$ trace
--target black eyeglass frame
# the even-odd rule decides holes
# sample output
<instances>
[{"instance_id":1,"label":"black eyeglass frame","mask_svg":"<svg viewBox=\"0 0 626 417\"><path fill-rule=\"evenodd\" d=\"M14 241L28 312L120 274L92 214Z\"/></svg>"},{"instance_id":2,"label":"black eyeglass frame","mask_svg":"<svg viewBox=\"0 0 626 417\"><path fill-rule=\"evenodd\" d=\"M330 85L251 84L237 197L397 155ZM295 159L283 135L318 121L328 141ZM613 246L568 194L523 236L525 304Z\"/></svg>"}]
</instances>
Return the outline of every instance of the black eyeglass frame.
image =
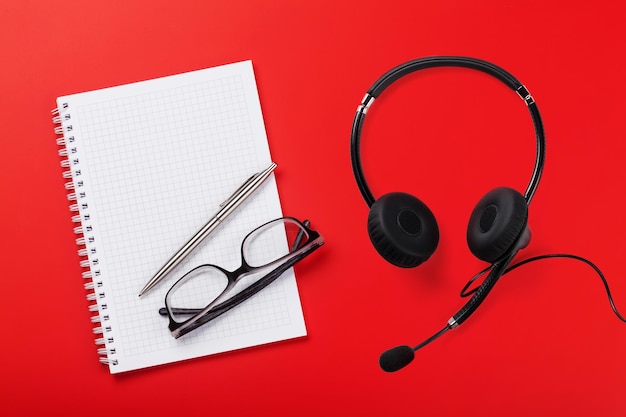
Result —
<instances>
[{"instance_id":1,"label":"black eyeglass frame","mask_svg":"<svg viewBox=\"0 0 626 417\"><path fill-rule=\"evenodd\" d=\"M169 319L169 330L174 338L178 338L192 331L227 312L253 296L273 282L283 273L316 250L324 244L324 239L318 232L307 227L308 221L303 223L292 217L286 216L269 221L256 228L246 235L242 241L241 250L241 256L242 262L241 266L233 271L228 271L216 265L204 264L197 267L188 272L175 283L168 291L165 297L165 307L159 310L160 315L167 315ZM224 291L215 300L222 299L227 293L231 291L240 279L250 274L274 267L276 267L252 284L230 298L217 304L213 302L203 309L195 309L173 308L169 305L169 295L191 274L195 273L202 268L213 267L224 273L228 280L228 284ZM250 266L246 261L244 254L244 249L247 239L257 231L279 221L284 222L292 222L300 226L300 231L292 248L289 253L265 265L257 267ZM182 322L176 321L173 316L175 314L193 314L190 318ZM307 238L304 244L300 245L303 237Z\"/></svg>"}]
</instances>

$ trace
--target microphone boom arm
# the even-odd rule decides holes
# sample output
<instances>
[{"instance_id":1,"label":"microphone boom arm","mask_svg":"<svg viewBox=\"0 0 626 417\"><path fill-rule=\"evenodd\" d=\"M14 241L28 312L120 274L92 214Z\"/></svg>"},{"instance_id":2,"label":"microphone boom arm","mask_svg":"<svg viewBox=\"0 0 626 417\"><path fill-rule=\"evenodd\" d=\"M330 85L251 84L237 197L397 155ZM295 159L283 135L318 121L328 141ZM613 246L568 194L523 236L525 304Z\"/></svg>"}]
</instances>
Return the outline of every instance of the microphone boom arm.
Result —
<instances>
[{"instance_id":1,"label":"microphone boom arm","mask_svg":"<svg viewBox=\"0 0 626 417\"><path fill-rule=\"evenodd\" d=\"M449 328L454 329L465 321L480 305L484 300L500 278L505 272L507 267L513 259L517 252L518 251L514 251L506 257L494 263L491 271L484 281L478 288L470 300L453 316L449 319L448 324Z\"/></svg>"}]
</instances>

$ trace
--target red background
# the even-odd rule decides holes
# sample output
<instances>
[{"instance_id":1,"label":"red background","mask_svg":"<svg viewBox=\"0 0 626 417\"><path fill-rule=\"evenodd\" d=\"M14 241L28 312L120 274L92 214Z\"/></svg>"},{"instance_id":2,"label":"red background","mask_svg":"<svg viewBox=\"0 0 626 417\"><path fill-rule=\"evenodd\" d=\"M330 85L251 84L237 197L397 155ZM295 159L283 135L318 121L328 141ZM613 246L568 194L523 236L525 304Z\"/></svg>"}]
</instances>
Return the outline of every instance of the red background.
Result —
<instances>
[{"instance_id":1,"label":"red background","mask_svg":"<svg viewBox=\"0 0 626 417\"><path fill-rule=\"evenodd\" d=\"M379 352L399 344L416 344L440 328L463 303L457 294L468 279L485 265L471 256L464 238L468 214L481 196L496 185L507 185L523 191L531 171L535 147L531 122L522 100L495 80L470 70L442 69L414 74L392 87L373 105L363 133L363 163L375 195L394 190L410 192L426 202L438 218L442 237L437 253L419 269L401 270L384 262L369 244L365 227L367 208L357 189L350 167L349 135L354 112L368 86L386 70L409 59L437 54L467 55L490 60L515 74L533 93L545 122L548 148L544 177L529 211L533 240L520 258L551 252L569 252L588 257L604 270L619 306L626 310L626 283L621 256L625 251L623 201L626 108L623 83L624 9L617 2L497 1L229 1L37 2L22 0L0 4L0 113L3 118L1 175L3 240L1 294L0 415L13 416L78 413L99 416L131 415L386 416L399 414L442 416L625 416L626 328L610 310L601 282L591 269L574 261L554 260L531 264L505 277L470 321L418 353L411 366L395 374L384 374L377 365ZM252 58L272 154L279 167L276 175L285 214L311 219L328 243L296 270L309 335L304 338L116 376L98 364L50 117L57 96L188 71Z\"/></svg>"}]
</instances>

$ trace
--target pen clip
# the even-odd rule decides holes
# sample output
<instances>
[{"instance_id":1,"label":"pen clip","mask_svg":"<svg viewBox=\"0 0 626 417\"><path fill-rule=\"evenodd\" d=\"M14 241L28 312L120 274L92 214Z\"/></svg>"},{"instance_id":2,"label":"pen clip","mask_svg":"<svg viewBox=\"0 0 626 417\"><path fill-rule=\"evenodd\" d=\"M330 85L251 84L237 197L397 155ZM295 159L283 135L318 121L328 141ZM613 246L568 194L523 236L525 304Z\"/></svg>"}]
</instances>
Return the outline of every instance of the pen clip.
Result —
<instances>
[{"instance_id":1,"label":"pen clip","mask_svg":"<svg viewBox=\"0 0 626 417\"><path fill-rule=\"evenodd\" d=\"M277 164L273 163L267 168L261 171L254 174L250 177L239 187L234 191L232 195L219 205L220 209L226 206L231 202L251 183L260 176L264 175L268 175L273 171Z\"/></svg>"},{"instance_id":2,"label":"pen clip","mask_svg":"<svg viewBox=\"0 0 626 417\"><path fill-rule=\"evenodd\" d=\"M258 173L254 174L249 178L229 197L223 202L218 206L222 208L232 201L247 185L257 177L261 173Z\"/></svg>"}]
</instances>

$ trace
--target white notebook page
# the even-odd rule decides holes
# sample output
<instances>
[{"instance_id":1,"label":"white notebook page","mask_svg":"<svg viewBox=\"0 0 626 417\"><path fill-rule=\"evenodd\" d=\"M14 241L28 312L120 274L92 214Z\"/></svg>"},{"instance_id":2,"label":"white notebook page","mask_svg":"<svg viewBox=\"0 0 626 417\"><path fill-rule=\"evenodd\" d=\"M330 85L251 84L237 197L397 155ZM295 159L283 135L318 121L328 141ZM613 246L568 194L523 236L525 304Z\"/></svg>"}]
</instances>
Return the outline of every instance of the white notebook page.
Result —
<instances>
[{"instance_id":1,"label":"white notebook page","mask_svg":"<svg viewBox=\"0 0 626 417\"><path fill-rule=\"evenodd\" d=\"M251 61L246 61L204 70L57 98L58 108L64 108L63 126L69 162L79 161L70 167L76 188L91 269L99 275L93 278L100 316L104 317L102 338L113 341L106 346L116 352L109 355L111 373L116 373L305 335L306 331L294 275L291 270L251 299L215 320L178 339L170 335L167 318L158 314L167 290L184 273L201 264L212 263L232 271L241 265L240 246L244 236L257 226L282 215L276 184L273 175L158 286L139 298L138 292L165 261L214 215L219 205L251 175L267 167L271 160ZM279 238L278 245L287 244Z\"/></svg>"}]
</instances>

